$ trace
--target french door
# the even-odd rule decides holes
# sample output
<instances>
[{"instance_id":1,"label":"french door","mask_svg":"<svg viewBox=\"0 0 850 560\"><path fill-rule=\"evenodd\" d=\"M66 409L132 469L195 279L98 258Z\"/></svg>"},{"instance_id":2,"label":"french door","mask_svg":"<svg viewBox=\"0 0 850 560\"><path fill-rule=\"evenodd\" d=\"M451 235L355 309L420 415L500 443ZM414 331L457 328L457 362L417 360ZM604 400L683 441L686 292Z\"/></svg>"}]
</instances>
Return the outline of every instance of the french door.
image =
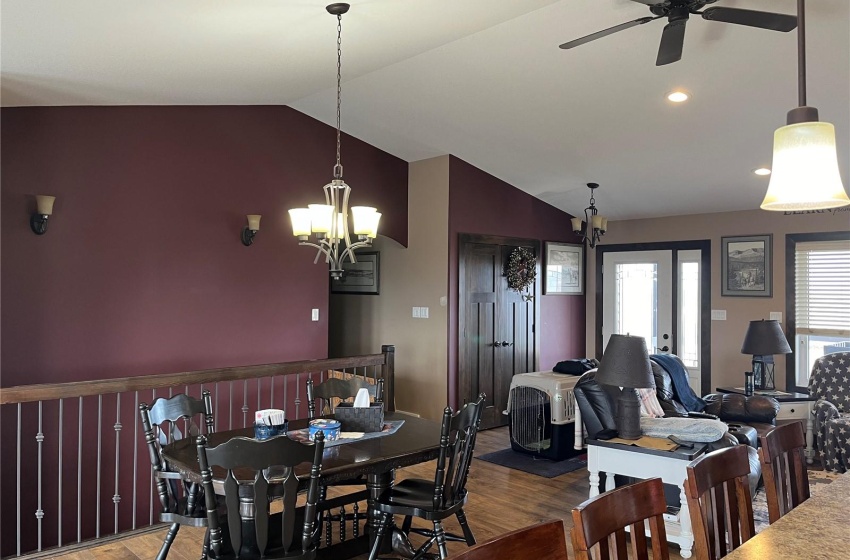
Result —
<instances>
[{"instance_id":1,"label":"french door","mask_svg":"<svg viewBox=\"0 0 850 560\"><path fill-rule=\"evenodd\" d=\"M710 379L703 380L703 370L707 364L702 346L707 324L703 315L709 296L706 286L709 272L702 266L709 253L705 248L705 260L702 249L659 249L651 250L602 251L601 338L603 350L612 334L628 334L644 337L649 353L676 353L688 367L689 383L697 394L703 394L710 389Z\"/></svg>"}]
</instances>

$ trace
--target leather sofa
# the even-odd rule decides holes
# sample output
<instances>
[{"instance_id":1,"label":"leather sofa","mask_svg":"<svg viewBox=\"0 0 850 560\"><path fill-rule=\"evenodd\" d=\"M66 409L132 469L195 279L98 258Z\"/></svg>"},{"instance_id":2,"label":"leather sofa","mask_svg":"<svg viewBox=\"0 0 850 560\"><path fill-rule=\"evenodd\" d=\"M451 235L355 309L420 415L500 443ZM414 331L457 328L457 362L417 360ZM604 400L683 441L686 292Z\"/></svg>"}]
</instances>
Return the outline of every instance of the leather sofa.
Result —
<instances>
[{"instance_id":1,"label":"leather sofa","mask_svg":"<svg viewBox=\"0 0 850 560\"><path fill-rule=\"evenodd\" d=\"M728 425L730 433L737 438L739 442L748 444L755 449L758 444L758 437L765 434L775 426L775 420L779 410L779 402L772 398L758 395L748 396L737 394L720 394L712 393L702 398L707 402L707 407L701 412L717 418ZM656 395L666 417L700 416L688 412L675 398L672 381L667 371L656 362L651 361L653 375L655 383ZM679 361L678 356L670 356Z\"/></svg>"},{"instance_id":2,"label":"leather sofa","mask_svg":"<svg viewBox=\"0 0 850 560\"><path fill-rule=\"evenodd\" d=\"M617 388L599 384L595 379L595 369L582 375L575 386L574 393L588 437L592 438L601 431L607 429L616 429L616 408ZM708 444L708 451L744 444L749 445L748 456L750 467L750 476L748 477L751 493L754 496L761 477L761 469L756 448L756 440L754 435L736 436L734 424L732 430L716 441ZM669 416L690 416L682 405L671 399L668 405L673 407ZM770 403L752 403L751 405L766 414L757 416L752 419L765 419L769 414L764 407L773 409ZM719 405L713 405L712 408L722 412L722 398ZM736 406L740 404L736 402L732 408L737 412L741 412ZM754 434L755 430L750 428L742 431ZM747 403L742 403L743 410L746 410Z\"/></svg>"}]
</instances>

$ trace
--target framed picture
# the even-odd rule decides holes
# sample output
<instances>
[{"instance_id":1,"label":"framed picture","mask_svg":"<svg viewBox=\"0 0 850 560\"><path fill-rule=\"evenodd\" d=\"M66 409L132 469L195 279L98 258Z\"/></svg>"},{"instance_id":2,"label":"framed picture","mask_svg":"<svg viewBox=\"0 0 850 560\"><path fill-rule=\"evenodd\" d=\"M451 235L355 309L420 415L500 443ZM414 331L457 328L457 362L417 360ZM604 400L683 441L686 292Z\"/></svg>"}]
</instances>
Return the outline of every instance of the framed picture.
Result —
<instances>
[{"instance_id":1,"label":"framed picture","mask_svg":"<svg viewBox=\"0 0 850 560\"><path fill-rule=\"evenodd\" d=\"M331 279L331 293L348 294L356 294L379 295L380 261L380 252L356 252L357 263L346 262L342 263L343 273L342 279Z\"/></svg>"},{"instance_id":2,"label":"framed picture","mask_svg":"<svg viewBox=\"0 0 850 560\"><path fill-rule=\"evenodd\" d=\"M553 242L545 242L545 274L543 291L544 295L564 294L569 295L581 295L584 291L584 246Z\"/></svg>"},{"instance_id":3,"label":"framed picture","mask_svg":"<svg viewBox=\"0 0 850 560\"><path fill-rule=\"evenodd\" d=\"M772 297L772 234L752 236L721 237L721 296L760 297Z\"/></svg>"}]
</instances>

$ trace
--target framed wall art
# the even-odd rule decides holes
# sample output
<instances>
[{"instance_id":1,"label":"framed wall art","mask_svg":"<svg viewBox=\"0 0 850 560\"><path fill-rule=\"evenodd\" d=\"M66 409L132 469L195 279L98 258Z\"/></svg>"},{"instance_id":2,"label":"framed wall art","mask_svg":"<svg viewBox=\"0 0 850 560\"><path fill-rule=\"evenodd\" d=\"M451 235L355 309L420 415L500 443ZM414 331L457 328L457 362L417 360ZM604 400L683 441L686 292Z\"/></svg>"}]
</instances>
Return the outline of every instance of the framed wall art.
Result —
<instances>
[{"instance_id":1,"label":"framed wall art","mask_svg":"<svg viewBox=\"0 0 850 560\"><path fill-rule=\"evenodd\" d=\"M758 297L772 297L772 235L766 235L727 237L721 237L721 296Z\"/></svg>"},{"instance_id":2,"label":"framed wall art","mask_svg":"<svg viewBox=\"0 0 850 560\"><path fill-rule=\"evenodd\" d=\"M356 253L357 263L352 263L347 261L342 264L343 272L342 279L331 279L331 292L339 294L356 294L379 295L380 267L380 252L361 252Z\"/></svg>"},{"instance_id":3,"label":"framed wall art","mask_svg":"<svg viewBox=\"0 0 850 560\"><path fill-rule=\"evenodd\" d=\"M545 274L543 290L544 295L562 294L567 295L582 295L584 291L584 246L580 245L552 242L545 242Z\"/></svg>"}]
</instances>

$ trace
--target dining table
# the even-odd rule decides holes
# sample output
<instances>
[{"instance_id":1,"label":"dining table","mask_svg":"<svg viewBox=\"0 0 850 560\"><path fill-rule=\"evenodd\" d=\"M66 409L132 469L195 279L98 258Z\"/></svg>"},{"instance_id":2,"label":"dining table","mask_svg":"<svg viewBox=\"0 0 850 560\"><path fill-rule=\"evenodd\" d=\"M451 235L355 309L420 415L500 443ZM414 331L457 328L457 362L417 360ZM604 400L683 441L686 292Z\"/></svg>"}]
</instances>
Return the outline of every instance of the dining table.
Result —
<instances>
[{"instance_id":1,"label":"dining table","mask_svg":"<svg viewBox=\"0 0 850 560\"><path fill-rule=\"evenodd\" d=\"M340 542L318 550L318 558L350 558L368 552L380 521L380 514L372 506L380 495L394 484L395 469L437 459L441 429L438 422L398 412L387 412L384 422L403 421L394 433L361 440L353 439L324 448L321 481L330 484L365 474L368 493L367 531L359 538ZM189 437L162 447L162 456L171 470L177 471L188 482L201 484L196 442ZM394 525L382 547L383 551L391 550L405 557L412 557L414 550L404 534ZM214 447L235 437L254 437L254 431L252 427L213 432L207 436L208 447ZM309 478L310 465L305 463L294 469L305 488ZM213 469L213 485L217 494L224 495L222 473ZM309 419L290 420L287 427L290 432L307 428ZM251 512L242 512L244 519L250 519ZM270 472L270 484L277 482ZM252 476L246 472L246 479Z\"/></svg>"},{"instance_id":2,"label":"dining table","mask_svg":"<svg viewBox=\"0 0 850 560\"><path fill-rule=\"evenodd\" d=\"M814 495L787 513L772 524L726 556L723 560L748 560L814 558L821 560L845 560L850 558L850 473L845 473L822 488Z\"/></svg>"}]
</instances>

